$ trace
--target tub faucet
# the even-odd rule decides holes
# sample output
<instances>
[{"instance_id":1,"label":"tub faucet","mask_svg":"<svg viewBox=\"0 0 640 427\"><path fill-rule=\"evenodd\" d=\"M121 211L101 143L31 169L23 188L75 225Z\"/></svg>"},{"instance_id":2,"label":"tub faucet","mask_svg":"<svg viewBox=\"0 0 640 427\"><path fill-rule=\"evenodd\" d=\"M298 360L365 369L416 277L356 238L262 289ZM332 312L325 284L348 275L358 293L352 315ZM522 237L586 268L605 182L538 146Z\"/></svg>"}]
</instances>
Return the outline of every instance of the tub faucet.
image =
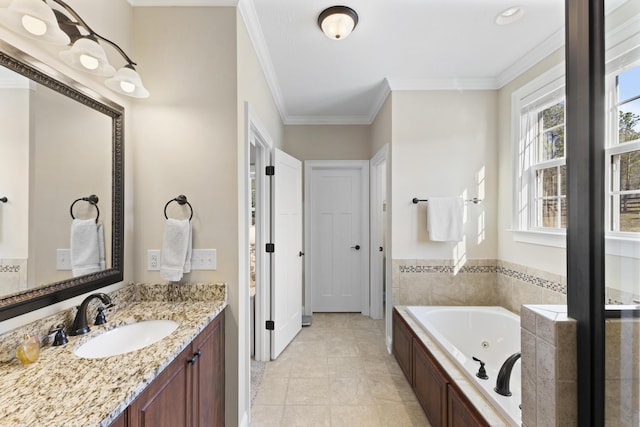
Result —
<instances>
[{"instance_id":1,"label":"tub faucet","mask_svg":"<svg viewBox=\"0 0 640 427\"><path fill-rule=\"evenodd\" d=\"M90 295L86 297L78 308L71 331L70 330L70 335L80 335L88 333L90 329L87 324L87 318L86 311L89 303L92 299L97 298L99 299L108 307L112 306L112 302L110 297L103 293L96 293Z\"/></svg>"},{"instance_id":2,"label":"tub faucet","mask_svg":"<svg viewBox=\"0 0 640 427\"><path fill-rule=\"evenodd\" d=\"M509 387L511 374L513 367L516 362L521 356L521 352L516 352L507 358L501 367L498 374L496 384L494 391L501 395L506 396L511 396L512 394Z\"/></svg>"}]
</instances>

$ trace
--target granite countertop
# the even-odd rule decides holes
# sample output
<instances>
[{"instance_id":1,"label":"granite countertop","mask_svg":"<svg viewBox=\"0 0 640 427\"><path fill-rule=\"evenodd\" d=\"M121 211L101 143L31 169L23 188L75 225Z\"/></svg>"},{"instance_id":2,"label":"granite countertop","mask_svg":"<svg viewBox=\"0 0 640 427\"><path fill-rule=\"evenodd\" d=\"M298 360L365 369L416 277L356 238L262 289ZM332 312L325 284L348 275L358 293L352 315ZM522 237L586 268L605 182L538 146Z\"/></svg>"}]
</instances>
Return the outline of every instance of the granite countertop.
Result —
<instances>
[{"instance_id":1,"label":"granite countertop","mask_svg":"<svg viewBox=\"0 0 640 427\"><path fill-rule=\"evenodd\" d=\"M37 361L29 365L22 365L16 360L0 364L1 385L0 404L0 426L109 426L129 405L175 358L227 305L226 286L222 284L132 284L110 295L116 306L105 311L108 323L100 326L92 326L93 313L90 306L88 317L91 330L87 335L68 336L69 342L62 346L44 345ZM150 319L170 319L179 323L178 328L168 336L150 346L125 354L98 359L85 359L74 355L73 350L94 336L123 325ZM17 336L30 329L39 335L46 320L0 337L2 347L13 346ZM71 319L74 313L66 313L64 318ZM59 319L47 319L50 323Z\"/></svg>"}]
</instances>

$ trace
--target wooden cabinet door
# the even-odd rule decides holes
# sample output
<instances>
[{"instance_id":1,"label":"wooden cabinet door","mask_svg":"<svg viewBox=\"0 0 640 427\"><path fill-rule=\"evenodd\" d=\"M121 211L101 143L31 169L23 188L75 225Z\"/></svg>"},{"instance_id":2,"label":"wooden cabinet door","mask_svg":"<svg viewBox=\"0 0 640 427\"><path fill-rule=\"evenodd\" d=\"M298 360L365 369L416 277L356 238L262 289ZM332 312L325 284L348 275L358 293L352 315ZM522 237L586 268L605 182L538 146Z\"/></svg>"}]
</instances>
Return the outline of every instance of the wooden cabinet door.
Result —
<instances>
[{"instance_id":1,"label":"wooden cabinet door","mask_svg":"<svg viewBox=\"0 0 640 427\"><path fill-rule=\"evenodd\" d=\"M478 413L458 391L455 387L449 384L448 389L447 407L448 415L448 427L488 427L488 425Z\"/></svg>"},{"instance_id":2,"label":"wooden cabinet door","mask_svg":"<svg viewBox=\"0 0 640 427\"><path fill-rule=\"evenodd\" d=\"M414 376L414 391L426 414L430 422L433 427L446 427L447 413L447 379L441 371L437 363L423 347L421 342L414 338L413 346Z\"/></svg>"},{"instance_id":3,"label":"wooden cabinet door","mask_svg":"<svg viewBox=\"0 0 640 427\"><path fill-rule=\"evenodd\" d=\"M408 327L398 312L394 308L392 317L393 325L393 352L409 383L413 385L412 362L411 358L412 354L411 345L412 347L412 334Z\"/></svg>"},{"instance_id":4,"label":"wooden cabinet door","mask_svg":"<svg viewBox=\"0 0 640 427\"><path fill-rule=\"evenodd\" d=\"M127 414L127 410L124 411L119 417L114 420L110 426L111 427L127 427L127 417L126 419Z\"/></svg>"},{"instance_id":5,"label":"wooden cabinet door","mask_svg":"<svg viewBox=\"0 0 640 427\"><path fill-rule=\"evenodd\" d=\"M193 350L195 354L199 354L197 363L193 366L194 382L194 398L193 405L194 413L193 418L195 426L204 427L223 427L225 422L224 415L224 332L224 311L193 341Z\"/></svg>"},{"instance_id":6,"label":"wooden cabinet door","mask_svg":"<svg viewBox=\"0 0 640 427\"><path fill-rule=\"evenodd\" d=\"M136 427L189 427L191 413L190 406L192 383L191 378L192 374L191 364L187 363L193 353L189 345L148 387L144 392L137 397L128 409L129 426Z\"/></svg>"}]
</instances>

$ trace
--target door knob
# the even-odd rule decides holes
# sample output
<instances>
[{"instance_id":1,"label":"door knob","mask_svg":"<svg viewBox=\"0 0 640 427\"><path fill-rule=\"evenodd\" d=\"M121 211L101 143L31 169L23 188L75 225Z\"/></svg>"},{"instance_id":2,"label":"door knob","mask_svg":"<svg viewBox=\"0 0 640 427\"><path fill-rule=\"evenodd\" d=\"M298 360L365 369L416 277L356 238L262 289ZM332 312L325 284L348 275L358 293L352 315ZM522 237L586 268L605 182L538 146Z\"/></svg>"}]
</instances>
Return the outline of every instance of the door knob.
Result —
<instances>
[{"instance_id":1,"label":"door knob","mask_svg":"<svg viewBox=\"0 0 640 427\"><path fill-rule=\"evenodd\" d=\"M351 248L356 250L360 250L360 245L354 245L356 246L351 246Z\"/></svg>"}]
</instances>

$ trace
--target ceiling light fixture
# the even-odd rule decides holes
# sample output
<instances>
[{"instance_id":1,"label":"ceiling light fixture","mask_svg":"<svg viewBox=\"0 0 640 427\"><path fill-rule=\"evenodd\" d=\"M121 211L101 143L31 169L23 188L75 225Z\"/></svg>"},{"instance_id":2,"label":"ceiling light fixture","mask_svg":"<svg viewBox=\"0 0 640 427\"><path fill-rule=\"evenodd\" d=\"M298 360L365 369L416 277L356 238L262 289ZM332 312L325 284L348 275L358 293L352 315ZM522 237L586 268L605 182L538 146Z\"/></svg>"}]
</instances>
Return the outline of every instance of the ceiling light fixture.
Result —
<instances>
[{"instance_id":1,"label":"ceiling light fixture","mask_svg":"<svg viewBox=\"0 0 640 427\"><path fill-rule=\"evenodd\" d=\"M498 15L495 20L496 24L501 25L505 25L510 24L522 18L524 14L524 9L518 6L514 6L505 10Z\"/></svg>"},{"instance_id":2,"label":"ceiling light fixture","mask_svg":"<svg viewBox=\"0 0 640 427\"><path fill-rule=\"evenodd\" d=\"M135 64L118 45L92 30L82 18L69 6L61 0L49 0L62 7L65 13L57 9L52 9L45 0L13 0L7 8L0 8L0 24L20 35L52 44L59 45L67 45L72 44L70 48L59 53L60 58L74 68L100 76L113 77L105 82L108 88L124 95L141 98L149 97L149 93L144 87L140 77L134 68ZM124 59L127 63L116 73L115 69L109 62L100 41L113 47ZM116 78L116 84L110 81Z\"/></svg>"},{"instance_id":3,"label":"ceiling light fixture","mask_svg":"<svg viewBox=\"0 0 640 427\"><path fill-rule=\"evenodd\" d=\"M327 37L334 40L340 40L346 38L355 28L358 23L358 15L354 10L346 6L333 6L322 11L318 18L318 24L319 26Z\"/></svg>"}]
</instances>

